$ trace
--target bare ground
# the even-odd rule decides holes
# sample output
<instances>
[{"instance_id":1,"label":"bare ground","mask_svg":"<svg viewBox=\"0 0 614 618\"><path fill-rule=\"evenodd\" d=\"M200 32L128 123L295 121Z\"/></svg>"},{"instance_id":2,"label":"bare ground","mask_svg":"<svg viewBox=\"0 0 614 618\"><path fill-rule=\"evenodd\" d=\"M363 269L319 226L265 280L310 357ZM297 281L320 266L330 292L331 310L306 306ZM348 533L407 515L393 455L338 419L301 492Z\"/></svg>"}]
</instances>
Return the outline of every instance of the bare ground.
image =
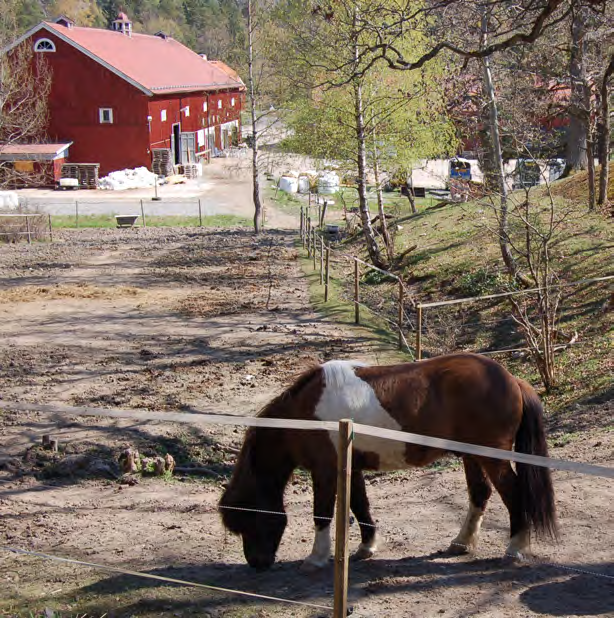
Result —
<instances>
[{"instance_id":1,"label":"bare ground","mask_svg":"<svg viewBox=\"0 0 614 618\"><path fill-rule=\"evenodd\" d=\"M252 414L310 363L344 356L382 362L395 359L368 332L333 323L311 312L307 287L289 233L271 232L257 240L245 230L208 231L144 230L81 230L65 233L55 245L11 246L0 248L0 378L2 399L114 407ZM300 473L288 488L287 504L291 517L276 566L268 573L253 573L244 563L239 540L224 534L214 508L243 436L237 429L61 417L0 411L0 543L59 556L327 606L332 603L332 566L317 575L306 576L297 569L311 546L310 486ZM371 476L369 493L385 542L376 559L352 566L350 596L355 616L614 616L614 488L606 479L554 473L563 535L558 545L539 543L539 563L518 565L503 560L507 522L500 500L493 499L478 556L450 557L441 553L463 520L466 500L462 470L453 459L430 469ZM0 552L0 615L25 616L50 608L68 617L85 612L90 616L327 616L328 610L285 605L127 576ZM614 461L614 435L601 420L613 415L609 400L567 414L564 432L554 418L550 424L557 433L554 456L609 465ZM133 487L117 481L117 453L130 444L147 454L171 452L181 466L200 465L204 476L178 475L171 481L144 477ZM56 456L36 446L47 432L59 437L63 451ZM357 544L357 530L352 526L352 545Z\"/></svg>"}]
</instances>

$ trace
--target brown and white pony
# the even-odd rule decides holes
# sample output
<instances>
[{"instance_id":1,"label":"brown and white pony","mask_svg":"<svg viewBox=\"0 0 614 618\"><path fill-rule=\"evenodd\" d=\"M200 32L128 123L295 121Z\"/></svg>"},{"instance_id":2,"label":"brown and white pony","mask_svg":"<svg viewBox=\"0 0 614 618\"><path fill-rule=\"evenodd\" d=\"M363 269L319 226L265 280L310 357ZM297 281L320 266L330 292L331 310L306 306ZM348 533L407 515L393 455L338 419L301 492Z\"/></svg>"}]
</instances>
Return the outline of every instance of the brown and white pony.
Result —
<instances>
[{"instance_id":1,"label":"brown and white pony","mask_svg":"<svg viewBox=\"0 0 614 618\"><path fill-rule=\"evenodd\" d=\"M260 417L335 421L348 417L359 423L502 449L545 456L547 452L540 399L529 384L515 377L492 359L465 353L438 357L420 362L386 366L369 366L347 361L332 361L308 370L260 412ZM261 569L272 566L286 525L283 494L294 470L300 466L309 471L313 480L315 539L312 551L303 564L309 568L323 567L331 557L330 526L335 505L337 473L336 432L259 428L249 428L232 477L219 503L224 527L242 537L244 554L250 566ZM467 518L449 550L457 554L475 549L486 506L494 484L510 514L510 541L506 553L520 557L530 552L530 529L556 537L557 530L553 489L549 469L517 463L514 471L510 462L469 455L462 455L470 499ZM362 542L353 558L366 559L376 552L376 530L370 513L363 475L363 470L393 470L430 464L446 453L440 450L356 434L354 441L350 507L360 525Z\"/></svg>"}]
</instances>

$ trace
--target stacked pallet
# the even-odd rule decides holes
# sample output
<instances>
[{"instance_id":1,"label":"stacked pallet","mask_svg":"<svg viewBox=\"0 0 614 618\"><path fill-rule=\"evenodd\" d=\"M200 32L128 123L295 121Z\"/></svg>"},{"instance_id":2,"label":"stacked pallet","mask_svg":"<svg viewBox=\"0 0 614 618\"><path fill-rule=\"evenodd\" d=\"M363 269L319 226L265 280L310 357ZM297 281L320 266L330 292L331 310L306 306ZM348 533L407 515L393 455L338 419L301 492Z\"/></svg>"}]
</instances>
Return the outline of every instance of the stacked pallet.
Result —
<instances>
[{"instance_id":1,"label":"stacked pallet","mask_svg":"<svg viewBox=\"0 0 614 618\"><path fill-rule=\"evenodd\" d=\"M194 179L198 177L198 165L196 164L186 164L182 167L184 168L183 172L187 179Z\"/></svg>"},{"instance_id":2,"label":"stacked pallet","mask_svg":"<svg viewBox=\"0 0 614 618\"><path fill-rule=\"evenodd\" d=\"M98 185L99 171L100 164L96 163L68 163L62 165L61 178L73 178L78 180L80 187L87 189L96 189Z\"/></svg>"},{"instance_id":3,"label":"stacked pallet","mask_svg":"<svg viewBox=\"0 0 614 618\"><path fill-rule=\"evenodd\" d=\"M152 149L152 170L156 175L165 177L173 175L172 153L170 149Z\"/></svg>"}]
</instances>

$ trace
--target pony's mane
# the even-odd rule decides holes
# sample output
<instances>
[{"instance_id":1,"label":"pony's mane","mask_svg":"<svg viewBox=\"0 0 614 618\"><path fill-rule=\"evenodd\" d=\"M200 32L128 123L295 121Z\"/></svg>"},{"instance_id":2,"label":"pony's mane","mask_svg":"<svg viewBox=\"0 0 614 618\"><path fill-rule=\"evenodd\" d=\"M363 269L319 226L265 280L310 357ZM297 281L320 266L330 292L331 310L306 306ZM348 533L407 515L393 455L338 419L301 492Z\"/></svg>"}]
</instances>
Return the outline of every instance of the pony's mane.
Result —
<instances>
[{"instance_id":1,"label":"pony's mane","mask_svg":"<svg viewBox=\"0 0 614 618\"><path fill-rule=\"evenodd\" d=\"M283 405L296 396L322 369L321 365L314 364L296 378L294 382L280 394L263 407L257 414L258 417L279 418L278 414Z\"/></svg>"}]
</instances>

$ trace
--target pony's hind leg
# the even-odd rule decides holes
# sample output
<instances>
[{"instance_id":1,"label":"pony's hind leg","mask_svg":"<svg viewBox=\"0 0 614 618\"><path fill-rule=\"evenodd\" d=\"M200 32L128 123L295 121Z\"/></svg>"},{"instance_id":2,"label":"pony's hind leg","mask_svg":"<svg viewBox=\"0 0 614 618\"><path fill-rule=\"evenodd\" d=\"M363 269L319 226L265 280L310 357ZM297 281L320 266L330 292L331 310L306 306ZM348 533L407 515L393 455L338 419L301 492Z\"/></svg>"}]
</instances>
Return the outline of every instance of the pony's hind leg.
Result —
<instances>
[{"instance_id":1,"label":"pony's hind leg","mask_svg":"<svg viewBox=\"0 0 614 618\"><path fill-rule=\"evenodd\" d=\"M377 549L377 537L375 525L370 513L370 508L366 490L364 478L362 470L358 469L353 469L351 475L351 484L350 507L358 522L361 533L361 543L358 549L352 556L352 560L364 560L372 557Z\"/></svg>"},{"instance_id":2,"label":"pony's hind leg","mask_svg":"<svg viewBox=\"0 0 614 618\"><path fill-rule=\"evenodd\" d=\"M478 537L488 500L492 493L492 487L484 470L480 464L480 461L470 456L464 456L463 461L470 501L469 507L465 521L459 533L451 543L448 552L456 555L477 550Z\"/></svg>"},{"instance_id":3,"label":"pony's hind leg","mask_svg":"<svg viewBox=\"0 0 614 618\"><path fill-rule=\"evenodd\" d=\"M489 460L481 460L488 475L502 499L509 513L510 521L510 541L505 554L515 558L522 558L531 555L530 542L530 530L529 523L523 511L518 483L518 478L509 461Z\"/></svg>"},{"instance_id":4,"label":"pony's hind leg","mask_svg":"<svg viewBox=\"0 0 614 618\"><path fill-rule=\"evenodd\" d=\"M312 476L314 499L314 512L315 538L311 554L305 559L302 566L303 570L312 571L326 566L330 558L331 552L331 534L330 530L334 512L336 493L336 472L333 468L330 473L325 474L312 472Z\"/></svg>"}]
</instances>

